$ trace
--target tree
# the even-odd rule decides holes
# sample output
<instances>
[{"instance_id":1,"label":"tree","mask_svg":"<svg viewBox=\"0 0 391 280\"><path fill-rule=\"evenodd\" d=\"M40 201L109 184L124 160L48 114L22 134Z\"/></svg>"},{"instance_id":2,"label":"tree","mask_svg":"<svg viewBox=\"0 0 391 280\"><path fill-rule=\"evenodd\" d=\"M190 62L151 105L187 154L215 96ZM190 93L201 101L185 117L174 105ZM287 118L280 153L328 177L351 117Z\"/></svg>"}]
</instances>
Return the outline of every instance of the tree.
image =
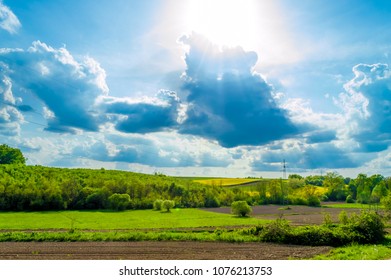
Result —
<instances>
[{"instance_id":1,"label":"tree","mask_svg":"<svg viewBox=\"0 0 391 280\"><path fill-rule=\"evenodd\" d=\"M166 210L166 212L170 212L170 208L171 209L175 206L175 202L171 200L164 200L162 204L162 208Z\"/></svg>"},{"instance_id":2,"label":"tree","mask_svg":"<svg viewBox=\"0 0 391 280\"><path fill-rule=\"evenodd\" d=\"M121 211L126 209L130 203L130 196L127 194L121 194L115 193L108 198L110 204L110 208L117 211Z\"/></svg>"},{"instance_id":3,"label":"tree","mask_svg":"<svg viewBox=\"0 0 391 280\"><path fill-rule=\"evenodd\" d=\"M358 174L357 178L355 179L355 183L357 187L357 200L359 203L363 203L366 204L370 202L371 194L372 190L371 189L371 180L364 174Z\"/></svg>"},{"instance_id":4,"label":"tree","mask_svg":"<svg viewBox=\"0 0 391 280\"><path fill-rule=\"evenodd\" d=\"M384 181L381 181L378 185L377 184L373 190L372 189L371 198L371 202L374 203L379 203L382 198L387 196L388 194L388 189L387 189Z\"/></svg>"},{"instance_id":5,"label":"tree","mask_svg":"<svg viewBox=\"0 0 391 280\"><path fill-rule=\"evenodd\" d=\"M335 172L329 172L325 177L323 184L323 186L328 188L327 194L328 198L332 201L337 201L346 200L346 196L347 196L346 192L344 190L344 179L342 176Z\"/></svg>"},{"instance_id":6,"label":"tree","mask_svg":"<svg viewBox=\"0 0 391 280\"><path fill-rule=\"evenodd\" d=\"M159 199L158 199L154 201L153 206L154 209L160 211L162 208L163 200Z\"/></svg>"},{"instance_id":7,"label":"tree","mask_svg":"<svg viewBox=\"0 0 391 280\"><path fill-rule=\"evenodd\" d=\"M16 148L13 148L5 144L1 144L3 145L0 145L0 164L25 164L26 160L26 158L25 158L20 150Z\"/></svg>"},{"instance_id":8,"label":"tree","mask_svg":"<svg viewBox=\"0 0 391 280\"><path fill-rule=\"evenodd\" d=\"M236 201L232 203L231 208L232 213L237 215L241 217L245 217L245 216L250 214L252 212L252 208L248 205L246 201Z\"/></svg>"},{"instance_id":9,"label":"tree","mask_svg":"<svg viewBox=\"0 0 391 280\"><path fill-rule=\"evenodd\" d=\"M388 195L388 196L382 198L381 201L382 204L384 208L388 213L388 218L391 218L391 193L389 194Z\"/></svg>"}]
</instances>

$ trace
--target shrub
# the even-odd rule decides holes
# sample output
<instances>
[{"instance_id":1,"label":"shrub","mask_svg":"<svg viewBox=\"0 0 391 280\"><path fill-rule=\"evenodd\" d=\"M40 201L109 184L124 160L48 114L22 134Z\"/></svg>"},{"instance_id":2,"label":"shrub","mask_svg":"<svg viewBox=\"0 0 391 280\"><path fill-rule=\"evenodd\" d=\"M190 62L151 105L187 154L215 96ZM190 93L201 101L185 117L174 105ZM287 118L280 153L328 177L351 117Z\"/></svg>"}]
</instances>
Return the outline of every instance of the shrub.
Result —
<instances>
[{"instance_id":1,"label":"shrub","mask_svg":"<svg viewBox=\"0 0 391 280\"><path fill-rule=\"evenodd\" d=\"M330 213L325 213L324 216L323 224L326 226L331 226L333 224L332 219Z\"/></svg>"},{"instance_id":2,"label":"shrub","mask_svg":"<svg viewBox=\"0 0 391 280\"><path fill-rule=\"evenodd\" d=\"M285 219L279 219L281 218L277 219L273 222L264 226L257 230L259 234L262 241L268 242L285 243L289 243L287 238L291 229L288 223Z\"/></svg>"},{"instance_id":3,"label":"shrub","mask_svg":"<svg viewBox=\"0 0 391 280\"><path fill-rule=\"evenodd\" d=\"M320 199L322 201L329 201L329 197L325 194L323 194Z\"/></svg>"},{"instance_id":4,"label":"shrub","mask_svg":"<svg viewBox=\"0 0 391 280\"><path fill-rule=\"evenodd\" d=\"M130 202L130 196L127 194L121 194L115 193L108 198L109 202L110 208L117 211L121 211L126 209L129 206Z\"/></svg>"},{"instance_id":5,"label":"shrub","mask_svg":"<svg viewBox=\"0 0 391 280\"><path fill-rule=\"evenodd\" d=\"M382 204L387 211L391 211L391 194L390 194L387 196L382 198L381 201Z\"/></svg>"},{"instance_id":6,"label":"shrub","mask_svg":"<svg viewBox=\"0 0 391 280\"><path fill-rule=\"evenodd\" d=\"M346 210L345 212L344 210L340 212L339 216L339 220L341 224L345 225L349 223L349 218L346 212Z\"/></svg>"},{"instance_id":7,"label":"shrub","mask_svg":"<svg viewBox=\"0 0 391 280\"><path fill-rule=\"evenodd\" d=\"M175 204L175 202L171 200L164 200L162 203L162 208L166 210L166 212L170 212L171 209L174 208Z\"/></svg>"},{"instance_id":8,"label":"shrub","mask_svg":"<svg viewBox=\"0 0 391 280\"><path fill-rule=\"evenodd\" d=\"M307 205L308 203L308 202L305 198L301 197L294 196L288 195L288 200L289 204L296 205Z\"/></svg>"},{"instance_id":9,"label":"shrub","mask_svg":"<svg viewBox=\"0 0 391 280\"><path fill-rule=\"evenodd\" d=\"M349 220L347 226L347 230L351 231L357 234L355 242L356 241L360 243L365 244L378 243L384 240L385 234L385 226L384 222L382 218L378 213L371 211L362 211L360 215L352 216Z\"/></svg>"},{"instance_id":10,"label":"shrub","mask_svg":"<svg viewBox=\"0 0 391 280\"><path fill-rule=\"evenodd\" d=\"M163 200L159 199L158 199L154 201L153 205L153 209L158 210L158 211L162 210L162 208Z\"/></svg>"},{"instance_id":11,"label":"shrub","mask_svg":"<svg viewBox=\"0 0 391 280\"><path fill-rule=\"evenodd\" d=\"M237 215L241 217L244 217L248 215L252 212L252 208L248 205L246 201L234 201L231 205L231 209L232 213Z\"/></svg>"},{"instance_id":12,"label":"shrub","mask_svg":"<svg viewBox=\"0 0 391 280\"><path fill-rule=\"evenodd\" d=\"M310 196L308 199L308 205L314 207L320 207L320 201L318 197L314 196Z\"/></svg>"},{"instance_id":13,"label":"shrub","mask_svg":"<svg viewBox=\"0 0 391 280\"><path fill-rule=\"evenodd\" d=\"M291 227L285 219L278 219L271 223L266 225L260 225L243 231L242 234L259 236L259 241L312 246L341 246L354 243L361 244L376 244L382 242L385 237L383 218L375 212L363 212L359 215L353 215L349 218L342 211L340 215L340 220L344 221L344 224L336 225L332 225L328 223L318 226L307 226Z\"/></svg>"},{"instance_id":14,"label":"shrub","mask_svg":"<svg viewBox=\"0 0 391 280\"><path fill-rule=\"evenodd\" d=\"M353 195L348 195L346 198L346 203L354 203L355 201L352 196Z\"/></svg>"},{"instance_id":15,"label":"shrub","mask_svg":"<svg viewBox=\"0 0 391 280\"><path fill-rule=\"evenodd\" d=\"M208 208L220 207L220 201L216 197L212 195L208 195L205 199L205 201L204 206Z\"/></svg>"}]
</instances>

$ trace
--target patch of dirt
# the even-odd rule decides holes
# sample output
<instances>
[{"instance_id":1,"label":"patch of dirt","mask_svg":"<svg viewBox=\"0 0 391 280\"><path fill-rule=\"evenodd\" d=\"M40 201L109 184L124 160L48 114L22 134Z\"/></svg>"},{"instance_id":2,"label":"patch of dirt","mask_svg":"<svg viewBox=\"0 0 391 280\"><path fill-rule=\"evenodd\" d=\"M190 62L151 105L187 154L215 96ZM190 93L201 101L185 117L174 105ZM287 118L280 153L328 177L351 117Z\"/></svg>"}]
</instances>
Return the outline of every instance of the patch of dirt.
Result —
<instances>
[{"instance_id":1,"label":"patch of dirt","mask_svg":"<svg viewBox=\"0 0 391 280\"><path fill-rule=\"evenodd\" d=\"M233 243L211 242L150 242L145 242L55 242L0 242L0 260L121 260L119 259L127 260L268 260L307 259L319 254L325 254L333 248L324 246L318 247L287 245L282 245L266 243Z\"/></svg>"},{"instance_id":2,"label":"patch of dirt","mask_svg":"<svg viewBox=\"0 0 391 280\"><path fill-rule=\"evenodd\" d=\"M326 213L330 214L330 216L333 222L338 222L338 217L341 211L344 210L350 215L351 213L355 213L359 214L361 210L359 209L343 209L333 208L317 207L299 206L295 206L267 205L263 205L261 206L253 206L252 208L253 210L251 216L256 218L263 219L274 220L280 217L284 218L290 221L294 225L322 224ZM204 210L209 211L228 214L231 213L231 208L223 207L221 208L204 208Z\"/></svg>"}]
</instances>

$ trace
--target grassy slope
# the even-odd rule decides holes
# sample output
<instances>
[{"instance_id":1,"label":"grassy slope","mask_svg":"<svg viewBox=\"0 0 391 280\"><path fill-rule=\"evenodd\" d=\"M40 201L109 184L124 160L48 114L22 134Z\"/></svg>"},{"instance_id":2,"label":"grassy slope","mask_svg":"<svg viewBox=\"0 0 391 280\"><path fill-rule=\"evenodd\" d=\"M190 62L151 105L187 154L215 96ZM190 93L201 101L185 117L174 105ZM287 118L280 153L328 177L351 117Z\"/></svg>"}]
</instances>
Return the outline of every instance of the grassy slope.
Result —
<instances>
[{"instance_id":1,"label":"grassy slope","mask_svg":"<svg viewBox=\"0 0 391 280\"><path fill-rule=\"evenodd\" d=\"M264 221L253 218L238 218L232 215L209 212L198 209L173 209L171 213L167 213L150 210L139 210L119 212L93 211L67 211L45 212L6 212L0 213L0 229L13 230L17 230L38 229L42 230L47 229L89 229L94 230L117 229L148 229L159 228L163 229L180 228L212 227L246 225L254 225L262 223Z\"/></svg>"}]
</instances>

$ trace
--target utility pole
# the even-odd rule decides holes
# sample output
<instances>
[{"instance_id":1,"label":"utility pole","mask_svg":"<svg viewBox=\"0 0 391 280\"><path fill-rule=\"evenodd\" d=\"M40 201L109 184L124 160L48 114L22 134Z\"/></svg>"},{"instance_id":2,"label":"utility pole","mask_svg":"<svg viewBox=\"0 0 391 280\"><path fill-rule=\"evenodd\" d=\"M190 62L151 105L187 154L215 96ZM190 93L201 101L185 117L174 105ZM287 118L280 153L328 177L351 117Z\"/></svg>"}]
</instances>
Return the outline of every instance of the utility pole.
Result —
<instances>
[{"instance_id":1,"label":"utility pole","mask_svg":"<svg viewBox=\"0 0 391 280\"><path fill-rule=\"evenodd\" d=\"M285 195L283 185L283 180L287 179L286 178L286 164L285 159L283 159L282 166L282 171L283 173L281 179L281 183L282 199L282 203L283 207L285 203L284 199L285 201Z\"/></svg>"}]
</instances>

